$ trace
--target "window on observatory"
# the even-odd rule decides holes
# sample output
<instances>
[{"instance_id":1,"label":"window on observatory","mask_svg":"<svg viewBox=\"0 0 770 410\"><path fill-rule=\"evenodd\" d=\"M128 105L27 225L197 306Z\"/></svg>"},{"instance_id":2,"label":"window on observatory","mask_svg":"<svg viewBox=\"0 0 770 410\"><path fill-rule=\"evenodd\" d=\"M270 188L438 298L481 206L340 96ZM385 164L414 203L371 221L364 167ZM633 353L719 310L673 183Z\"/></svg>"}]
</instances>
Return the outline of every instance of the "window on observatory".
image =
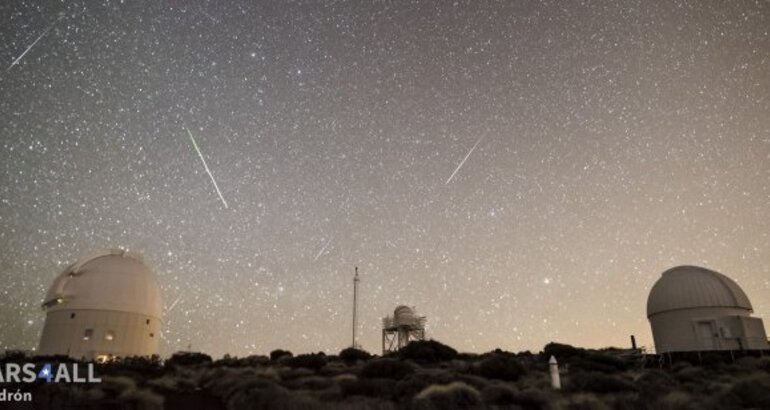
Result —
<instances>
[{"instance_id":1,"label":"window on observatory","mask_svg":"<svg viewBox=\"0 0 770 410\"><path fill-rule=\"evenodd\" d=\"M93 329L85 329L84 333L83 340L90 340L93 335Z\"/></svg>"},{"instance_id":2,"label":"window on observatory","mask_svg":"<svg viewBox=\"0 0 770 410\"><path fill-rule=\"evenodd\" d=\"M105 340L110 341L112 341L113 340L115 335L114 336L114 331L107 331L105 334Z\"/></svg>"}]
</instances>

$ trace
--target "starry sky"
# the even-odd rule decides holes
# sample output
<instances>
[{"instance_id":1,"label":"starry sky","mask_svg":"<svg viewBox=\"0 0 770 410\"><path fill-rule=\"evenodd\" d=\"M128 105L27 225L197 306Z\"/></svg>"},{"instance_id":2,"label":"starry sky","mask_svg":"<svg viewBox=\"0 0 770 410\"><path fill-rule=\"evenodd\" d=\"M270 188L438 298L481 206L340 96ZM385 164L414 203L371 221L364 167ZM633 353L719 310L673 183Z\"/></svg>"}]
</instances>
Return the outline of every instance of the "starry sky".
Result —
<instances>
[{"instance_id":1,"label":"starry sky","mask_svg":"<svg viewBox=\"0 0 770 410\"><path fill-rule=\"evenodd\" d=\"M583 1L151 1L9 1L0 3L0 348L35 348L45 317L39 305L54 276L80 255L95 248L120 247L139 253L158 274L165 300L163 355L189 347L215 356L265 354L276 348L334 353L350 345L353 269L360 269L359 341L365 349L379 354L381 319L401 303L428 317L428 335L465 352L538 350L552 340L588 347L628 346L631 333L645 346L653 345L644 307L649 289L665 269L681 264L701 265L729 275L746 290L759 317L770 318L770 3L764 1Z\"/></svg>"}]
</instances>

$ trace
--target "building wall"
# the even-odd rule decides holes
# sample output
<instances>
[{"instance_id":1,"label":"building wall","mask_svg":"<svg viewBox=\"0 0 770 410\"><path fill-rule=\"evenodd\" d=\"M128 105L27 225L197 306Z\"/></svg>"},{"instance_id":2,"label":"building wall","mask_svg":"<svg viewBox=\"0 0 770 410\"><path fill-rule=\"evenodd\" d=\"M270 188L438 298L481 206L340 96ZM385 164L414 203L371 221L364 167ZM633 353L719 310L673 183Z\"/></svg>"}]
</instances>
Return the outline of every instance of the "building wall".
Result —
<instances>
[{"instance_id":1,"label":"building wall","mask_svg":"<svg viewBox=\"0 0 770 410\"><path fill-rule=\"evenodd\" d=\"M139 314L115 311L83 310L63 310L48 311L39 347L39 355L65 355L78 359L93 360L105 355L114 356L147 356L158 354L161 325L160 319ZM91 329L90 337L85 338L87 329ZM112 333L112 340L108 340L107 334Z\"/></svg>"},{"instance_id":2,"label":"building wall","mask_svg":"<svg viewBox=\"0 0 770 410\"><path fill-rule=\"evenodd\" d=\"M742 317L740 320L744 333L745 337L743 344L746 349L753 350L766 350L770 349L770 346L762 319L750 317Z\"/></svg>"},{"instance_id":3,"label":"building wall","mask_svg":"<svg viewBox=\"0 0 770 410\"><path fill-rule=\"evenodd\" d=\"M652 329L656 353L675 352L721 350L762 349L768 348L764 327L760 319L749 317L749 310L734 308L695 308L677 310L655 314L649 317Z\"/></svg>"}]
</instances>

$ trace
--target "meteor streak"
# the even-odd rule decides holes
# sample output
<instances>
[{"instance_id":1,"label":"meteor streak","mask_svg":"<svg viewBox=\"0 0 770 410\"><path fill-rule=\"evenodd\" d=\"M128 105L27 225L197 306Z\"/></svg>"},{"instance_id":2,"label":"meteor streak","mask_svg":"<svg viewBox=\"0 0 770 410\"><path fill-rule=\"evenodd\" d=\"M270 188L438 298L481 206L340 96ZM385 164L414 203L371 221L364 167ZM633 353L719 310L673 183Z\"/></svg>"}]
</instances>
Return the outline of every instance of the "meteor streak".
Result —
<instances>
[{"instance_id":1,"label":"meteor streak","mask_svg":"<svg viewBox=\"0 0 770 410\"><path fill-rule=\"evenodd\" d=\"M47 29L43 31L43 33L38 36L34 42L30 45L27 48L20 56L16 58L6 70L6 74L14 66L18 64L23 57L35 46L37 42L41 40L44 36L50 32L50 31L64 16L62 15L53 22Z\"/></svg>"},{"instance_id":2,"label":"meteor streak","mask_svg":"<svg viewBox=\"0 0 770 410\"><path fill-rule=\"evenodd\" d=\"M167 308L166 313L167 314L173 310L173 309L181 299L183 295L184 294L180 294L176 299L170 306L171 307Z\"/></svg>"},{"instance_id":3,"label":"meteor streak","mask_svg":"<svg viewBox=\"0 0 770 410\"><path fill-rule=\"evenodd\" d=\"M323 254L330 243L332 239L331 236L323 246L322 248L315 257L313 261L317 261L322 255Z\"/></svg>"},{"instance_id":4,"label":"meteor streak","mask_svg":"<svg viewBox=\"0 0 770 410\"><path fill-rule=\"evenodd\" d=\"M469 151L450 176L445 183L446 186L450 183L457 173L468 159L473 152L477 147L484 137L482 136L474 145Z\"/></svg>"},{"instance_id":5,"label":"meteor streak","mask_svg":"<svg viewBox=\"0 0 770 410\"><path fill-rule=\"evenodd\" d=\"M228 208L228 205L219 188L217 183L212 174L192 134L188 128L185 128L190 138L195 149L203 164L205 170L209 176L215 188L218 195L223 203L225 208Z\"/></svg>"}]
</instances>

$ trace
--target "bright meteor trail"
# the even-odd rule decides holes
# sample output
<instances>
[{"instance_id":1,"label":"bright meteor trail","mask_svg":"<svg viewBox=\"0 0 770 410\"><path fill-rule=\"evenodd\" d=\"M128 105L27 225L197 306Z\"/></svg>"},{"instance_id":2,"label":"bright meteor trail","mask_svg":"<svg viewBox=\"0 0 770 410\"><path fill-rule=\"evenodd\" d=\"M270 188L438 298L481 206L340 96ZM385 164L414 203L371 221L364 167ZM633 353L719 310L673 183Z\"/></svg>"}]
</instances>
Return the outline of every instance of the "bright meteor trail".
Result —
<instances>
[{"instance_id":1,"label":"bright meteor trail","mask_svg":"<svg viewBox=\"0 0 770 410\"><path fill-rule=\"evenodd\" d=\"M6 73L12 68L20 62L20 61L38 42L40 40L54 27L56 23L65 16L61 16L57 19L41 34L37 38L20 56L16 58L6 70Z\"/></svg>"},{"instance_id":2,"label":"bright meteor trail","mask_svg":"<svg viewBox=\"0 0 770 410\"><path fill-rule=\"evenodd\" d=\"M192 134L188 128L185 128L190 138L195 149L203 164L205 170L209 176L215 188L217 193L224 204L225 208L228 208L228 205L219 188L217 183L212 174Z\"/></svg>"},{"instance_id":3,"label":"bright meteor trail","mask_svg":"<svg viewBox=\"0 0 770 410\"><path fill-rule=\"evenodd\" d=\"M447 180L445 184L445 185L449 184L457 173L468 159L473 152L477 147L484 137L482 136L474 145L470 150Z\"/></svg>"},{"instance_id":4,"label":"bright meteor trail","mask_svg":"<svg viewBox=\"0 0 770 410\"><path fill-rule=\"evenodd\" d=\"M318 260L326 250L332 239L331 236L323 246L321 250L318 252L313 261L315 261L314 262Z\"/></svg>"}]
</instances>

